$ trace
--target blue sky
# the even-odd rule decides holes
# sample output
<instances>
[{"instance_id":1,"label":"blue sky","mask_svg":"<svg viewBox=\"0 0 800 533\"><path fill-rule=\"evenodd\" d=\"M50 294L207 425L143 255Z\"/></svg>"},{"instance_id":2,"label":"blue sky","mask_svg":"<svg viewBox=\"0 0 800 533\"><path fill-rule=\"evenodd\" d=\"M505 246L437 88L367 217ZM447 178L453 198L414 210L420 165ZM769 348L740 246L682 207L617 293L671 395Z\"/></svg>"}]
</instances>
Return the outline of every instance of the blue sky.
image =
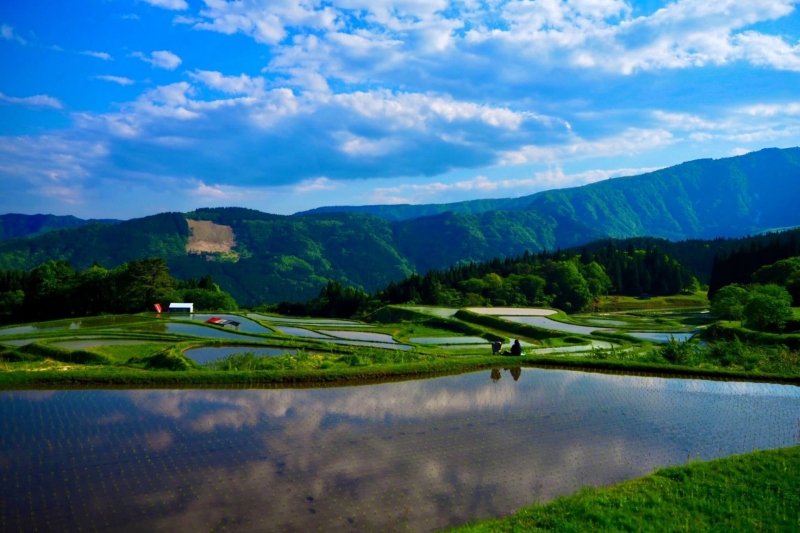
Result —
<instances>
[{"instance_id":1,"label":"blue sky","mask_svg":"<svg viewBox=\"0 0 800 533\"><path fill-rule=\"evenodd\" d=\"M509 197L644 172L693 159L727 157L766 147L800 145L800 0L640 0L330 0L4 0L0 9L0 212L46 213L125 218L206 206L236 205L285 214L322 205L447 202L490 197Z\"/></svg>"}]
</instances>

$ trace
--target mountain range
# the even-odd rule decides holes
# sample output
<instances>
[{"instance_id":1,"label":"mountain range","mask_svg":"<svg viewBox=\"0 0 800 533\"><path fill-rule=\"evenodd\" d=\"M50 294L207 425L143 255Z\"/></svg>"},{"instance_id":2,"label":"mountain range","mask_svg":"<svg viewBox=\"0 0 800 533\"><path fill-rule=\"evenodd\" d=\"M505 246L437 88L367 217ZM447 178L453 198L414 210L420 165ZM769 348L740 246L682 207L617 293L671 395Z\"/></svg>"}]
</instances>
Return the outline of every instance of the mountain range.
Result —
<instances>
[{"instance_id":1,"label":"mountain range","mask_svg":"<svg viewBox=\"0 0 800 533\"><path fill-rule=\"evenodd\" d=\"M0 242L0 269L28 269L50 259L68 260L77 268L85 268L97 262L109 267L134 259L151 256L166 257L173 275L181 279L209 274L242 305L312 298L330 278L371 291L405 276L468 261L512 256L528 251L574 247L605 238L658 237L673 241L740 236L800 225L800 148L765 150L731 158L697 160L634 177L616 178L576 188L547 191L520 198L469 201L452 204L326 207L286 217L243 208L206 208L187 213L167 213L116 223L84 221L70 217L53 217L51 227L60 222L75 226L46 232L47 225L30 222L31 233L4 230L7 237L17 237ZM18 217L10 227L25 228Z\"/></svg>"}]
</instances>

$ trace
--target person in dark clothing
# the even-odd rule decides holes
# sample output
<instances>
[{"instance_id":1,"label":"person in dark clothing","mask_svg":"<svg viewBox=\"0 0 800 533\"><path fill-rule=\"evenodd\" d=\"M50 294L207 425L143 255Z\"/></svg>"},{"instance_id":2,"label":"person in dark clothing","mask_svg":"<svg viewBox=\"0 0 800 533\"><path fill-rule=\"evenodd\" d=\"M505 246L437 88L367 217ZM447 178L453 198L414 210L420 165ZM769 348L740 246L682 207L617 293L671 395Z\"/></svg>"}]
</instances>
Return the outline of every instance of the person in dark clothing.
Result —
<instances>
[{"instance_id":1,"label":"person in dark clothing","mask_svg":"<svg viewBox=\"0 0 800 533\"><path fill-rule=\"evenodd\" d=\"M498 341L492 343L492 350L493 354L500 354L502 350L502 345L503 344Z\"/></svg>"},{"instance_id":2,"label":"person in dark clothing","mask_svg":"<svg viewBox=\"0 0 800 533\"><path fill-rule=\"evenodd\" d=\"M511 348L510 352L512 356L521 356L522 354L522 349L519 340L515 340Z\"/></svg>"}]
</instances>

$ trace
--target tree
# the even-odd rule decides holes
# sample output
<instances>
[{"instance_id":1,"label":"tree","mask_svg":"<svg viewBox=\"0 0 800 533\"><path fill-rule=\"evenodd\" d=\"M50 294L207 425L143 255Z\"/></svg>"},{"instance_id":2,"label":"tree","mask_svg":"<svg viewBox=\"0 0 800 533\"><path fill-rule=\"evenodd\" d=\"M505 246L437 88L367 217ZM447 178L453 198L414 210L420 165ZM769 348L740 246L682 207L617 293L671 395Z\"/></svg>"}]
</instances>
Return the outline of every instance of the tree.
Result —
<instances>
[{"instance_id":1,"label":"tree","mask_svg":"<svg viewBox=\"0 0 800 533\"><path fill-rule=\"evenodd\" d=\"M125 294L124 305L129 311L140 311L155 303L158 296L169 293L173 287L172 279L169 275L169 270L164 259L160 258L149 258L129 262L125 274L127 289Z\"/></svg>"},{"instance_id":2,"label":"tree","mask_svg":"<svg viewBox=\"0 0 800 533\"><path fill-rule=\"evenodd\" d=\"M737 284L731 284L720 289L715 295L712 302L711 310L714 315L721 319L728 320L742 320L744 314L744 310L750 296L747 290Z\"/></svg>"},{"instance_id":3,"label":"tree","mask_svg":"<svg viewBox=\"0 0 800 533\"><path fill-rule=\"evenodd\" d=\"M788 291L783 287L773 284L768 285L758 285L751 288L750 296L744 309L745 322L748 327L759 330L768 330L775 329L781 331L785 327L787 320L793 316L791 306L792 298Z\"/></svg>"}]
</instances>

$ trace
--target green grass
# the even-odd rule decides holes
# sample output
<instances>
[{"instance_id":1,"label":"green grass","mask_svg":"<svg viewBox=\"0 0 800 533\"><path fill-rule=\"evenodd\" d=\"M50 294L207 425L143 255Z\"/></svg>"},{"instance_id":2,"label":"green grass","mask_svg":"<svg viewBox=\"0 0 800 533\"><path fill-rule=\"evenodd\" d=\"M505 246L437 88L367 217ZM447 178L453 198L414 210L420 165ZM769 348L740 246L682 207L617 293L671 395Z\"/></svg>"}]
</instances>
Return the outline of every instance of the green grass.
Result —
<instances>
[{"instance_id":1,"label":"green grass","mask_svg":"<svg viewBox=\"0 0 800 533\"><path fill-rule=\"evenodd\" d=\"M757 452L703 463L691 463L685 466L661 469L649 476L604 488L587 488L574 495L558 499L548 504L529 507L508 518L489 520L452 529L451 532L470 533L528 532L627 531L657 532L671 531L800 531L800 492L797 487L800 476L800 447Z\"/></svg>"},{"instance_id":2,"label":"green grass","mask_svg":"<svg viewBox=\"0 0 800 533\"><path fill-rule=\"evenodd\" d=\"M601 298L595 311L602 312L666 309L675 308L694 308L709 307L709 303L706 292L698 292L693 294L685 295L664 296L654 297L648 300L640 299L636 297L624 296L614 296Z\"/></svg>"}]
</instances>

